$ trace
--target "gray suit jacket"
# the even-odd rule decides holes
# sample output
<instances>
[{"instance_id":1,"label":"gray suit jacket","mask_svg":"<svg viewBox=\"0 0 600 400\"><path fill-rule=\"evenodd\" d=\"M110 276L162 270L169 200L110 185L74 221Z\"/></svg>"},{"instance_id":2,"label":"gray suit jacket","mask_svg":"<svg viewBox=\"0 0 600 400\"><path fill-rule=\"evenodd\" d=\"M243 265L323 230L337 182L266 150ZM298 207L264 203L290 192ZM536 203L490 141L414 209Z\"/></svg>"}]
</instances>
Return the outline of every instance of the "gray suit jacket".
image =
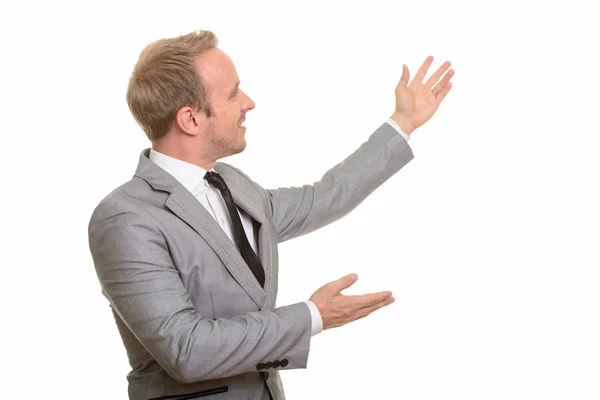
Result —
<instances>
[{"instance_id":1,"label":"gray suit jacket","mask_svg":"<svg viewBox=\"0 0 600 400\"><path fill-rule=\"evenodd\" d=\"M134 177L104 198L94 211L89 226L89 245L103 293L109 301L132 368L128 376L130 400L205 398L223 399L285 399L278 370L307 367L311 327L310 311L303 302L274 309L277 291L278 263L277 243L311 232L346 215L380 185L412 159L412 151L402 136L385 122L350 156L327 172L320 181L306 186L265 190L236 168L224 163L217 163L214 168L226 181L237 205L253 218L260 259L265 270L266 280L264 290L258 283L233 243L199 202L174 178L148 159L148 150L143 151Z\"/></svg>"}]
</instances>

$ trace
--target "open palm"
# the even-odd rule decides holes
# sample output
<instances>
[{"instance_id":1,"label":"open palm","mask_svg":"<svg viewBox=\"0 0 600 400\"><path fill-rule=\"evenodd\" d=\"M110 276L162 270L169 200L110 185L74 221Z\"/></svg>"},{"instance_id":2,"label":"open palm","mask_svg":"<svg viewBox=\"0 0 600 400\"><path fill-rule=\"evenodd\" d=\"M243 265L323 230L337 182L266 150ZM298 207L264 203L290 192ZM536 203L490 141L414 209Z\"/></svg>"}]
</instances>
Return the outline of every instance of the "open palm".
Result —
<instances>
[{"instance_id":1,"label":"open palm","mask_svg":"<svg viewBox=\"0 0 600 400\"><path fill-rule=\"evenodd\" d=\"M409 71L407 66L403 64L403 71L399 82L395 90L396 106L392 119L400 126L405 133L409 134L429 120L436 111L441 103L452 87L452 83L449 82L454 73L453 69L446 72L450 66L450 62L446 62L423 84L423 80L427 72L433 61L433 57L429 56L419 69L413 80L409 84Z\"/></svg>"}]
</instances>

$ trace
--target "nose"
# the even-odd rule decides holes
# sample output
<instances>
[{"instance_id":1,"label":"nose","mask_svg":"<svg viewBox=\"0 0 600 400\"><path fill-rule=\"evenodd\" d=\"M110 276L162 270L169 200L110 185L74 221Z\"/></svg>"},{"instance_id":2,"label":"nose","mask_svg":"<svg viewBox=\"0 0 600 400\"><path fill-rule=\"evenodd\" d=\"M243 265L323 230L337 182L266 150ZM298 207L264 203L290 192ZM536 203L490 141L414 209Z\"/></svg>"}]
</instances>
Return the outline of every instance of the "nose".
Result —
<instances>
[{"instance_id":1,"label":"nose","mask_svg":"<svg viewBox=\"0 0 600 400\"><path fill-rule=\"evenodd\" d=\"M242 100L241 104L244 111L248 111L253 109L255 108L255 104L253 100L244 92L240 89L240 93L242 96Z\"/></svg>"}]
</instances>

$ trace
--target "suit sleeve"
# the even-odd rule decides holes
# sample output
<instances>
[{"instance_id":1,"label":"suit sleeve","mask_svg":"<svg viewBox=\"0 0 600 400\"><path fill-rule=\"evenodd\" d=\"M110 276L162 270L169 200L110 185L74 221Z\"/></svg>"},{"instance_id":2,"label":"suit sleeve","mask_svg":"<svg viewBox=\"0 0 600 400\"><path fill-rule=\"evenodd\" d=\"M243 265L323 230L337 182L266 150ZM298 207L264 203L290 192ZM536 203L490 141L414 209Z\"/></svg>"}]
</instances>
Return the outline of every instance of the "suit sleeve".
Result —
<instances>
[{"instance_id":1,"label":"suit sleeve","mask_svg":"<svg viewBox=\"0 0 600 400\"><path fill-rule=\"evenodd\" d=\"M268 197L273 217L273 221L279 243L311 232L343 217L355 208L371 193L412 159L413 153L406 140L389 124L384 123L354 153L325 173L318 182L300 187L282 188L268 191Z\"/></svg>"},{"instance_id":2,"label":"suit sleeve","mask_svg":"<svg viewBox=\"0 0 600 400\"><path fill-rule=\"evenodd\" d=\"M130 205L103 203L95 211L89 224L89 238L90 248L104 295L108 298L113 309L139 341L168 374L181 383L187 383L233 376L257 370L257 364L269 361L286 359L285 369L306 367L310 341L310 311L304 302L278 308L272 311L251 312L231 319L217 319L205 318L197 312L171 258L166 240L152 219Z\"/></svg>"}]
</instances>

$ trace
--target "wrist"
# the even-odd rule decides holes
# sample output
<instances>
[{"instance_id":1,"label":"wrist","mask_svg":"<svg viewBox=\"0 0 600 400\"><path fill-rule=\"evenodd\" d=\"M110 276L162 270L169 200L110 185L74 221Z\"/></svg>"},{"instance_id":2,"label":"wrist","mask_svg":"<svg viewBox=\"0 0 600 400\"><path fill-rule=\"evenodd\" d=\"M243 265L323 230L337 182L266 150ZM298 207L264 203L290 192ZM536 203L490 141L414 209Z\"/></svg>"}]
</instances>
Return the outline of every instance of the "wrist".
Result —
<instances>
[{"instance_id":1,"label":"wrist","mask_svg":"<svg viewBox=\"0 0 600 400\"><path fill-rule=\"evenodd\" d=\"M394 112L390 118L399 126L402 131L408 135L412 135L411 134L415 129L413 123L409 120L401 115L395 112Z\"/></svg>"}]
</instances>

